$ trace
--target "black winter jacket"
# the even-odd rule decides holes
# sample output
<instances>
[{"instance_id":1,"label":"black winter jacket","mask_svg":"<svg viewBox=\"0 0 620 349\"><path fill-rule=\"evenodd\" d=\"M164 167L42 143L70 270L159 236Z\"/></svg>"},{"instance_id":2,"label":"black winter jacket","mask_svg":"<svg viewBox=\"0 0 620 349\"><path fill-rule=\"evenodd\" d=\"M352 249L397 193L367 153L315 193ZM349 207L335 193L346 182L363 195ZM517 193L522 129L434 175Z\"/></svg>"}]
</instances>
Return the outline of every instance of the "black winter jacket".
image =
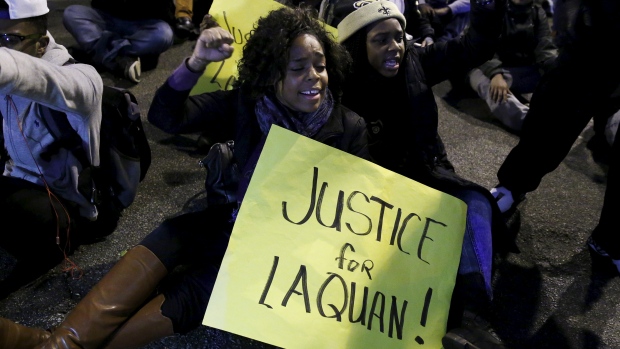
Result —
<instances>
[{"instance_id":1,"label":"black winter jacket","mask_svg":"<svg viewBox=\"0 0 620 349\"><path fill-rule=\"evenodd\" d=\"M168 133L175 134L206 132L214 142L224 142L233 138L235 145L235 157L240 169L244 168L254 149L261 139L262 135L254 109L256 102L240 89L204 93L189 97L190 90L184 91L174 90L166 81L156 92L148 113L148 121L159 128ZM367 143L367 134L365 122L361 117L347 108L336 104L328 121L313 138L317 141L365 159L370 159Z\"/></svg>"},{"instance_id":2,"label":"black winter jacket","mask_svg":"<svg viewBox=\"0 0 620 349\"><path fill-rule=\"evenodd\" d=\"M347 80L343 93L342 103L362 116L366 121L369 131L371 156L379 165L441 191L449 193L465 188L474 189L488 197L489 201L496 202L489 191L477 184L458 176L448 158L438 130L438 109L432 87L449 78L466 72L492 58L495 51L502 25L504 12L502 8L496 11L491 11L473 6L470 27L463 37L419 48L408 42L403 60L397 76L393 78L384 78L371 68L365 57L365 47L359 45L364 53L351 52L356 62L355 71ZM491 205L494 209L494 233L505 231L505 224L496 205Z\"/></svg>"},{"instance_id":3,"label":"black winter jacket","mask_svg":"<svg viewBox=\"0 0 620 349\"><path fill-rule=\"evenodd\" d=\"M548 71L554 63L558 53L556 45L554 44L549 21L544 9L538 4L533 3L526 6L509 5L506 14L502 34L495 57L483 64L480 68L489 79L500 73L510 75L502 66L510 67L527 66L535 65L543 72Z\"/></svg>"}]
</instances>

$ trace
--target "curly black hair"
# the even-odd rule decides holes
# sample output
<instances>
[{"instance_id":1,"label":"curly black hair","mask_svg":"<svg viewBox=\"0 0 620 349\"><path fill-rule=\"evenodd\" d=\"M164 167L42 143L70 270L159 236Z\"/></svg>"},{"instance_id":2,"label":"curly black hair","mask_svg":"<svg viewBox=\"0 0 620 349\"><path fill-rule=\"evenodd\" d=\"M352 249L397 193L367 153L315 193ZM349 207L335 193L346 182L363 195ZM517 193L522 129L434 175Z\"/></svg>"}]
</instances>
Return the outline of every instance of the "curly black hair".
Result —
<instances>
[{"instance_id":1,"label":"curly black hair","mask_svg":"<svg viewBox=\"0 0 620 349\"><path fill-rule=\"evenodd\" d=\"M276 83L284 79L289 56L289 50L295 38L303 34L309 34L315 36L322 45L326 60L326 67L329 78L329 88L335 99L340 100L344 78L350 71L352 60L347 50L335 41L334 36L325 28L325 24L317 19L314 11L306 8L284 6L271 12L257 21L252 32L243 49L242 57L238 63L238 77L233 86L248 89L254 99L273 91Z\"/></svg>"}]
</instances>

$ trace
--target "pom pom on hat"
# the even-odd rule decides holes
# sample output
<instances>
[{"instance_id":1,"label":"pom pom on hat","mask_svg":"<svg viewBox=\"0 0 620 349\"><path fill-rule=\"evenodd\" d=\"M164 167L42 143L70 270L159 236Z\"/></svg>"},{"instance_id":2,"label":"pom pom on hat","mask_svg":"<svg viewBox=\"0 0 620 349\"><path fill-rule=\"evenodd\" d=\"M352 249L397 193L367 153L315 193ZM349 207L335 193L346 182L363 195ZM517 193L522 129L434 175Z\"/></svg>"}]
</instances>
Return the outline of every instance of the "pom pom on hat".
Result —
<instances>
[{"instance_id":1,"label":"pom pom on hat","mask_svg":"<svg viewBox=\"0 0 620 349\"><path fill-rule=\"evenodd\" d=\"M0 19L19 19L35 17L46 14L50 11L47 5L47 0L0 0Z\"/></svg>"},{"instance_id":2,"label":"pom pom on hat","mask_svg":"<svg viewBox=\"0 0 620 349\"><path fill-rule=\"evenodd\" d=\"M357 0L355 1L347 0L339 3L334 10L334 17L332 25L337 25L338 35L338 42L341 43L359 30L367 25L377 21L392 18L398 19L404 31L406 25L406 21L404 16L393 2L384 0Z\"/></svg>"}]
</instances>

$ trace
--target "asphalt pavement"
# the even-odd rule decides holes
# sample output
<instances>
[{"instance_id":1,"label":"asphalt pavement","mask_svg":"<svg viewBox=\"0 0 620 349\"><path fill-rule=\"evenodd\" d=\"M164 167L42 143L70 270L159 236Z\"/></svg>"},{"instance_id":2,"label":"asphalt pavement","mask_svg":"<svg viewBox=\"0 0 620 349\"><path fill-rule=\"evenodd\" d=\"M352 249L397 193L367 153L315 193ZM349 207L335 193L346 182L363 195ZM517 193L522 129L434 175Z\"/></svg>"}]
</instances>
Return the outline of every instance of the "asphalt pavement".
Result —
<instances>
[{"instance_id":1,"label":"asphalt pavement","mask_svg":"<svg viewBox=\"0 0 620 349\"><path fill-rule=\"evenodd\" d=\"M592 256L584 243L597 223L604 196L607 167L595 160L586 145L593 133L591 124L586 127L561 165L544 178L537 191L529 193L510 222L513 234L507 238L516 246L512 251L498 254L494 285L495 289L494 328L511 348L595 349L620 348L620 278L611 263ZM141 82L136 85L103 73L104 83L128 88L137 96L153 156L152 164L132 206L126 210L116 231L104 241L80 247L70 258L83 272L79 279L56 267L31 284L19 290L0 302L0 315L29 326L48 328L58 325L64 317L117 260L124 251L137 243L166 217L192 210L205 204L204 173L196 162L205 155L196 150L197 135L171 136L152 126L145 120L153 93L184 58L191 53L193 42L189 41L174 46L162 55L156 69L143 73ZM445 82L435 87L440 116L439 127L450 158L459 174L488 188L497 184L496 173L505 157L518 140L518 135L509 132L491 118L488 109L480 99L468 97L457 100L449 98L450 84ZM170 337L150 344L144 348L267 348L271 346L229 333L202 326L186 335ZM62 25L61 17L64 7L76 3L89 4L84 0L50 0L50 31L58 42L69 47L76 43ZM6 276L14 264L12 257L0 249L0 280ZM19 227L3 224L2 233L19 232Z\"/></svg>"}]
</instances>

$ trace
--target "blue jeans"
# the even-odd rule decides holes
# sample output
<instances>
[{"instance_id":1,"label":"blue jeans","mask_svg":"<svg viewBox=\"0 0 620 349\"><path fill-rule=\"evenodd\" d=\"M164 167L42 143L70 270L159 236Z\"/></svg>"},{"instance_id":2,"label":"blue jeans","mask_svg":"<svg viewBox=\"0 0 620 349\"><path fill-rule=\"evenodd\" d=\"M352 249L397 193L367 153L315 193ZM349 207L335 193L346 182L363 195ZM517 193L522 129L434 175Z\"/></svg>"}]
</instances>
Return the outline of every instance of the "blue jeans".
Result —
<instances>
[{"instance_id":1,"label":"blue jeans","mask_svg":"<svg viewBox=\"0 0 620 349\"><path fill-rule=\"evenodd\" d=\"M162 20L156 19L124 20L114 17L102 11L84 5L69 5L63 13L63 23L65 27L78 43L92 58L93 64L102 66L109 70L113 70L117 68L114 60L118 54L129 56L141 57L148 56L158 56L173 45L173 32L169 24Z\"/></svg>"},{"instance_id":2,"label":"blue jeans","mask_svg":"<svg viewBox=\"0 0 620 349\"><path fill-rule=\"evenodd\" d=\"M484 287L490 300L492 300L492 288L491 284L492 272L492 262L493 258L491 226L492 218L492 210L491 205L486 197L481 193L474 190L465 189L450 193L467 204L466 225L459 267L458 274L463 275L472 273L476 273L482 275L484 282Z\"/></svg>"}]
</instances>

